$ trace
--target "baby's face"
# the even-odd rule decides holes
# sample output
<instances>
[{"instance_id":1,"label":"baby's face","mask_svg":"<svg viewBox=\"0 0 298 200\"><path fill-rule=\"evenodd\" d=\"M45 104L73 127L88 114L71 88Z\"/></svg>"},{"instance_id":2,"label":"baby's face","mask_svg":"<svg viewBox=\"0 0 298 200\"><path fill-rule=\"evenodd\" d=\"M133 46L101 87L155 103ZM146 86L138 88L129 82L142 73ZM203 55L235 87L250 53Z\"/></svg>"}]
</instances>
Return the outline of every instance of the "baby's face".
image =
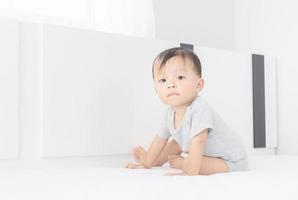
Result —
<instances>
[{"instance_id":1,"label":"baby's face","mask_svg":"<svg viewBox=\"0 0 298 200\"><path fill-rule=\"evenodd\" d=\"M193 63L187 59L184 60L180 57L176 56L167 61L167 62L163 68L159 69L159 62L157 61L153 67L154 71L154 83L155 89L161 101L168 105L176 107L189 105L202 89L204 84L204 82L194 70Z\"/></svg>"}]
</instances>

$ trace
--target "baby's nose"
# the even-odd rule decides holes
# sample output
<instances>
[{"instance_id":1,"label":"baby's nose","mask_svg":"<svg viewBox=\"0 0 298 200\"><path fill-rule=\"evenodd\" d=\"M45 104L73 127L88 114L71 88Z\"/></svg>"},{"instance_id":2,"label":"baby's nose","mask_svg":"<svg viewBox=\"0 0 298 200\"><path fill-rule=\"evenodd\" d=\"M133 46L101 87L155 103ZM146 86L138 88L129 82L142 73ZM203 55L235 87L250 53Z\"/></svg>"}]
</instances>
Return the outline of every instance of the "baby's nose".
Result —
<instances>
[{"instance_id":1,"label":"baby's nose","mask_svg":"<svg viewBox=\"0 0 298 200\"><path fill-rule=\"evenodd\" d=\"M173 82L172 84L170 84L169 83L168 88L176 88L176 86Z\"/></svg>"}]
</instances>

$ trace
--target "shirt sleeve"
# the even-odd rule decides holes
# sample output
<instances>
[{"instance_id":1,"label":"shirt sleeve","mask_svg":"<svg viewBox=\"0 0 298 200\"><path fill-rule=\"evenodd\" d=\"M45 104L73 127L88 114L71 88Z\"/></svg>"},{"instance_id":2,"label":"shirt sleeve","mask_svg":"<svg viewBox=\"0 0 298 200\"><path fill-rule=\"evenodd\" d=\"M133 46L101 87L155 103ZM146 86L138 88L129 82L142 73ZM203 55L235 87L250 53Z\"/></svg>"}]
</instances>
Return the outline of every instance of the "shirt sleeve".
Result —
<instances>
[{"instance_id":1,"label":"shirt sleeve","mask_svg":"<svg viewBox=\"0 0 298 200\"><path fill-rule=\"evenodd\" d=\"M211 111L210 110L206 108L202 108L202 109L194 111L193 115L192 117L190 134L191 138L199 134L206 129L208 129L208 133L214 126L214 123Z\"/></svg>"},{"instance_id":2,"label":"shirt sleeve","mask_svg":"<svg viewBox=\"0 0 298 200\"><path fill-rule=\"evenodd\" d=\"M167 110L166 108L166 110L157 130L157 134L162 138L164 139L168 139L171 136L170 131L168 125L169 107Z\"/></svg>"}]
</instances>

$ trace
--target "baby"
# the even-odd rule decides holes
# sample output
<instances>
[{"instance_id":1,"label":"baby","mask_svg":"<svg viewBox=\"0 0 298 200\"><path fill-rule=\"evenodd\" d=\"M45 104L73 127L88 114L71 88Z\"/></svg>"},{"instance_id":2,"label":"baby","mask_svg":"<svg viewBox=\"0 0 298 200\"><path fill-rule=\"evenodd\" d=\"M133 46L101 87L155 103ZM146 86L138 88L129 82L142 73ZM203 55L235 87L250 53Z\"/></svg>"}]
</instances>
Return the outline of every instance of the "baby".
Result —
<instances>
[{"instance_id":1,"label":"baby","mask_svg":"<svg viewBox=\"0 0 298 200\"><path fill-rule=\"evenodd\" d=\"M139 168L150 168L156 166L161 166L168 161L171 168L181 169L180 173L170 173L167 175L208 175L227 172L247 170L247 154L239 136L229 127L200 94L204 86L204 81L201 74L201 64L197 55L192 51L182 48L171 48L160 53L153 62L152 72L155 90L161 101L168 105L164 118L155 137L147 152L143 147L138 146L133 149L133 153L134 157L138 163L128 163L125 167L134 169ZM181 156L182 153L188 156ZM171 140L168 139L172 136Z\"/></svg>"}]
</instances>

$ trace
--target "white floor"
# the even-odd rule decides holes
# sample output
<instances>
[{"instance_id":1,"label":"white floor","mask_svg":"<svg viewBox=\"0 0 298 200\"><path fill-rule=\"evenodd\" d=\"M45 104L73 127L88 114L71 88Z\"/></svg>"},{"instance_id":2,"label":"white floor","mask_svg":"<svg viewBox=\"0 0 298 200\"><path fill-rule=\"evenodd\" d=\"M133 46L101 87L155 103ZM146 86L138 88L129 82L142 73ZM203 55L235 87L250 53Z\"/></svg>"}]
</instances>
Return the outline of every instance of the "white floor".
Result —
<instances>
[{"instance_id":1,"label":"white floor","mask_svg":"<svg viewBox=\"0 0 298 200\"><path fill-rule=\"evenodd\" d=\"M94 162L79 161L75 159L66 162L62 159L58 160L49 160L38 163L13 162L9 161L0 163L0 199L6 200L27 199L33 200L41 199L45 200L49 199L61 200L70 199L74 200L113 199L201 199L278 199L298 199L298 156L250 156L250 170L245 172L238 172L210 175L212 176L173 176L175 177L164 176L165 172L172 171L167 165L161 168L132 170L119 167L100 167Z\"/></svg>"}]
</instances>

